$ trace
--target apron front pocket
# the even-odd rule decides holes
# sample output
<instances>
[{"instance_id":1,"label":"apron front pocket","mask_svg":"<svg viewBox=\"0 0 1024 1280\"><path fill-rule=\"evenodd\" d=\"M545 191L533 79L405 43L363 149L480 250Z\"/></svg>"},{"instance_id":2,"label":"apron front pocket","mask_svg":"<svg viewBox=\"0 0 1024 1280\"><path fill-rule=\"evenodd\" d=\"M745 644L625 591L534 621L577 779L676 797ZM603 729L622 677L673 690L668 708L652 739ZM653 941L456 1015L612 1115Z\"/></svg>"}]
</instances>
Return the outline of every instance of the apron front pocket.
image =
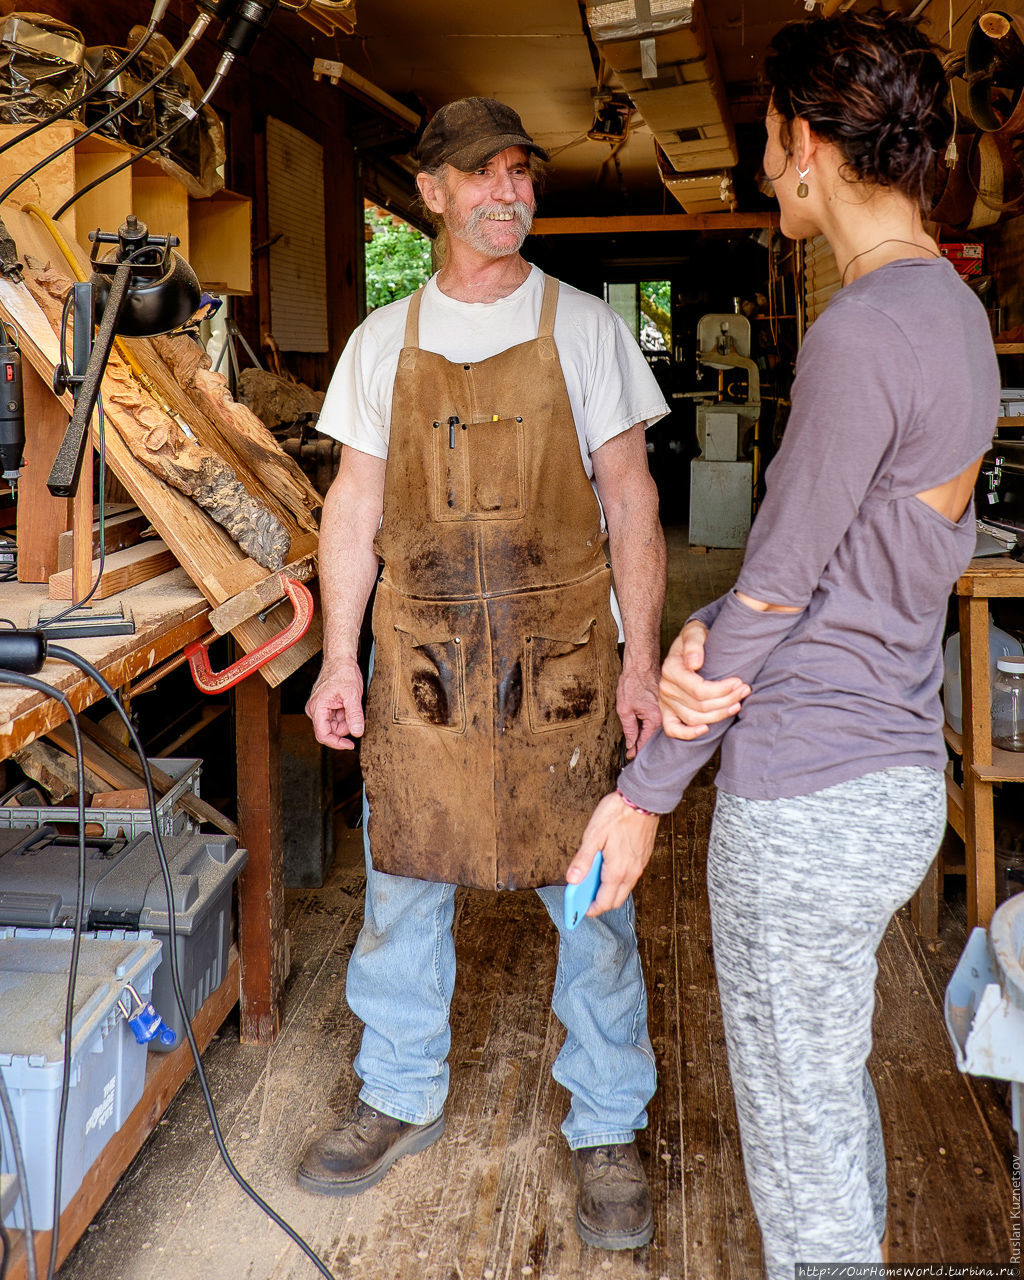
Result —
<instances>
[{"instance_id":1,"label":"apron front pocket","mask_svg":"<svg viewBox=\"0 0 1024 1280\"><path fill-rule=\"evenodd\" d=\"M465 732L466 716L463 652L460 639L452 637L421 639L395 625L395 645L393 720L396 724L425 725L458 733Z\"/></svg>"},{"instance_id":2,"label":"apron front pocket","mask_svg":"<svg viewBox=\"0 0 1024 1280\"><path fill-rule=\"evenodd\" d=\"M522 518L526 507L524 470L525 460L522 418L506 418L473 423L441 422L433 429L434 515L438 521Z\"/></svg>"},{"instance_id":3,"label":"apron front pocket","mask_svg":"<svg viewBox=\"0 0 1024 1280\"><path fill-rule=\"evenodd\" d=\"M527 700L530 725L533 732L545 732L605 716L601 656L595 639L596 619L590 619L582 632L573 632L567 637L528 636L526 640Z\"/></svg>"}]
</instances>

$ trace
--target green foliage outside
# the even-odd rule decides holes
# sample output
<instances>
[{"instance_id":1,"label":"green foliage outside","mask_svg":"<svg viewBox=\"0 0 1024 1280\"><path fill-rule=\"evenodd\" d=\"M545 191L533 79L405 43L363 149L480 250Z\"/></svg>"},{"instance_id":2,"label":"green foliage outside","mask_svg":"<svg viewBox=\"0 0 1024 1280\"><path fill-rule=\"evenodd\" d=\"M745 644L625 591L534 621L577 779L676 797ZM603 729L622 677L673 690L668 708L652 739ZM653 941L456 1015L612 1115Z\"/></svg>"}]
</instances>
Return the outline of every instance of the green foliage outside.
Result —
<instances>
[{"instance_id":1,"label":"green foliage outside","mask_svg":"<svg viewBox=\"0 0 1024 1280\"><path fill-rule=\"evenodd\" d=\"M663 341L665 350L671 350L672 343L671 326L671 287L669 281L650 281L639 283L641 313L654 324Z\"/></svg>"},{"instance_id":2,"label":"green foliage outside","mask_svg":"<svg viewBox=\"0 0 1024 1280\"><path fill-rule=\"evenodd\" d=\"M364 217L373 234L365 247L367 311L411 294L431 275L431 240L407 223L393 221L391 217L375 207L366 208Z\"/></svg>"}]
</instances>

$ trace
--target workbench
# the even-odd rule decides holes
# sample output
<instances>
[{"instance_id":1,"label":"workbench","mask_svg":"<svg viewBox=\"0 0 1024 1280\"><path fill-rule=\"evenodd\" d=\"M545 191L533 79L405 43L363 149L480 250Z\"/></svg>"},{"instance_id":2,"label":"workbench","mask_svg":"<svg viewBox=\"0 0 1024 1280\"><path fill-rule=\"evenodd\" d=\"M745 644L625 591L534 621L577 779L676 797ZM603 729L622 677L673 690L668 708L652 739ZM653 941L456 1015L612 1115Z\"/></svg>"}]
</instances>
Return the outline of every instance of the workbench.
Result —
<instances>
[{"instance_id":1,"label":"workbench","mask_svg":"<svg viewBox=\"0 0 1024 1280\"><path fill-rule=\"evenodd\" d=\"M963 759L963 785L958 785L947 775L948 822L964 840L968 927L987 926L996 906L994 787L998 782L1024 782L1024 754L1001 750L992 746L989 635L989 600L1024 597L1024 564L1005 557L975 558L955 585L958 600L963 726L962 735L945 726L946 743ZM921 933L933 937L937 929L937 903L940 868L933 869L915 905ZM945 873L962 870L946 866Z\"/></svg>"},{"instance_id":2,"label":"workbench","mask_svg":"<svg viewBox=\"0 0 1024 1280\"><path fill-rule=\"evenodd\" d=\"M280 998L285 974L280 773L280 694L255 673L235 689L239 842L249 850L248 864L238 881L238 948L232 948L225 979L200 1010L192 1025L200 1049L204 1048L235 1004L240 1003L242 1040L252 1043L270 1043L280 1027ZM177 569L103 602L103 612L120 601L136 620L134 635L57 641L92 662L115 689L137 690L181 663L184 645L209 636L209 604L181 569ZM159 1119L192 1067L190 1049L185 1043L169 1054L149 1054L143 1098L85 1177L81 1188L61 1215L60 1259L66 1256ZM0 683L0 760L66 720L62 704L38 692ZM96 684L71 665L48 659L38 677L62 691L76 713L104 697ZM7 582L3 588L0 615L24 628L33 612L48 602L46 585ZM26 1274L24 1245L19 1239L8 1275L10 1280L18 1280ZM37 1260L44 1275L51 1234L37 1232Z\"/></svg>"}]
</instances>

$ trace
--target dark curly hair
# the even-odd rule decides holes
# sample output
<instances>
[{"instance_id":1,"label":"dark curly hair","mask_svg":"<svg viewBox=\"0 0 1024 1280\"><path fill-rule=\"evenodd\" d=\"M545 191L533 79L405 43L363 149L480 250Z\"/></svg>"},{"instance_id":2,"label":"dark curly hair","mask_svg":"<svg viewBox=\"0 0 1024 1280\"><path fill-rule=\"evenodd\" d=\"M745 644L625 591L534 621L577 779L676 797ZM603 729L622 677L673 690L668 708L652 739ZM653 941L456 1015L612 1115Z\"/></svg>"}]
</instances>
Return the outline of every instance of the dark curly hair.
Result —
<instances>
[{"instance_id":1,"label":"dark curly hair","mask_svg":"<svg viewBox=\"0 0 1024 1280\"><path fill-rule=\"evenodd\" d=\"M948 88L939 50L910 19L877 8L865 13L848 13L786 25L771 41L765 67L774 109L783 119L782 141L788 146L788 127L797 116L806 121L816 135L838 146L852 177L896 189L927 206L936 159L951 137L952 125L947 106Z\"/></svg>"}]
</instances>

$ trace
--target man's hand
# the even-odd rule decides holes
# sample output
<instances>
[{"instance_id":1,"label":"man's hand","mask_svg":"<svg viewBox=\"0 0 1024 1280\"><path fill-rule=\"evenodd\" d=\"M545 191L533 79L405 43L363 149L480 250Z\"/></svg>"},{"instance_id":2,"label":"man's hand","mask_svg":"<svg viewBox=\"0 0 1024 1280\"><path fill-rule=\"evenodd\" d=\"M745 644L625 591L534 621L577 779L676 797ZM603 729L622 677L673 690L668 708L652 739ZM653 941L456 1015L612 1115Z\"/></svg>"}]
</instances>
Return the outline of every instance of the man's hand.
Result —
<instances>
[{"instance_id":1,"label":"man's hand","mask_svg":"<svg viewBox=\"0 0 1024 1280\"><path fill-rule=\"evenodd\" d=\"M691 619L676 638L663 665L659 689L659 698L665 734L670 737L691 740L707 733L707 726L737 715L742 701L750 692L750 687L737 678L709 682L697 674L704 661L704 645L708 630L703 623Z\"/></svg>"},{"instance_id":2,"label":"man's hand","mask_svg":"<svg viewBox=\"0 0 1024 1280\"><path fill-rule=\"evenodd\" d=\"M352 658L324 664L304 709L312 722L317 740L330 747L342 750L354 749L354 738L361 737L364 731L365 723L362 705L363 679L357 662Z\"/></svg>"},{"instance_id":3,"label":"man's hand","mask_svg":"<svg viewBox=\"0 0 1024 1280\"><path fill-rule=\"evenodd\" d=\"M649 860L654 847L659 815L640 813L628 806L616 791L605 796L598 804L584 832L580 846L566 872L566 883L578 883L585 878L598 851L603 853L600 887L595 900L586 913L590 917L623 906Z\"/></svg>"},{"instance_id":4,"label":"man's hand","mask_svg":"<svg viewBox=\"0 0 1024 1280\"><path fill-rule=\"evenodd\" d=\"M616 708L624 733L627 759L631 760L661 724L662 716L658 701L658 669L641 673L624 668L618 682L616 698Z\"/></svg>"}]
</instances>

